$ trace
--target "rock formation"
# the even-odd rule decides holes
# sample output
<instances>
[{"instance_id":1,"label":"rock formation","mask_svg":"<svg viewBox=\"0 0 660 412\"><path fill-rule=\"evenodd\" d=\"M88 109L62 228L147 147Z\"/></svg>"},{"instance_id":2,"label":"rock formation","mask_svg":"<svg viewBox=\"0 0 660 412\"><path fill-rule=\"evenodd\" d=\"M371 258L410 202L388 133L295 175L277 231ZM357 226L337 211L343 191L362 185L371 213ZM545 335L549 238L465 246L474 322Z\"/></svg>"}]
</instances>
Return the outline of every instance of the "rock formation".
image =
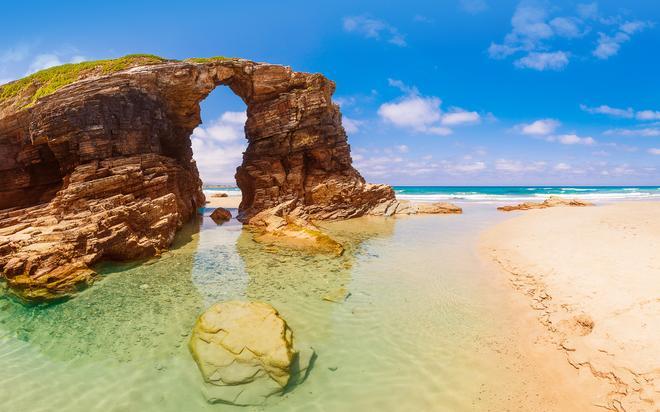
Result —
<instances>
[{"instance_id":1,"label":"rock formation","mask_svg":"<svg viewBox=\"0 0 660 412\"><path fill-rule=\"evenodd\" d=\"M331 100L335 84L320 74L294 72L287 67L235 59L204 59L178 62L149 58L122 59L120 64L113 61L64 66L0 87L0 270L11 288L26 299L48 299L69 295L90 282L94 276L89 266L102 259L129 259L156 254L169 246L177 229L204 205L201 183L192 155L190 135L200 121L199 103L218 85L228 85L247 105L246 135L249 144L235 178L243 193L238 217L245 221L261 211L286 202L298 214L317 219L343 219L366 214L378 204L395 198L390 186L367 184L353 167L338 107ZM64 77L70 83L56 90L51 86Z\"/></svg>"},{"instance_id":2,"label":"rock formation","mask_svg":"<svg viewBox=\"0 0 660 412\"><path fill-rule=\"evenodd\" d=\"M254 302L231 301L216 304L200 316L195 325L189 343L190 350L206 382L205 395L210 402L221 402L239 405L259 405L265 402L268 397L282 392L290 382L293 374L296 381L303 378L311 360L312 352L308 350L302 357L294 350L292 331L274 308L266 303Z\"/></svg>"},{"instance_id":3,"label":"rock formation","mask_svg":"<svg viewBox=\"0 0 660 412\"><path fill-rule=\"evenodd\" d=\"M462 214L462 208L449 203L438 202L432 203L416 203L404 200L395 200L385 201L370 211L370 215L380 215L384 216L403 215L426 214Z\"/></svg>"},{"instance_id":4,"label":"rock formation","mask_svg":"<svg viewBox=\"0 0 660 412\"><path fill-rule=\"evenodd\" d=\"M498 207L498 210L503 211L528 210L533 209L542 209L551 207L568 206L576 207L591 206L595 204L577 199L566 199L556 196L551 196L543 202L526 202L516 205Z\"/></svg>"}]
</instances>

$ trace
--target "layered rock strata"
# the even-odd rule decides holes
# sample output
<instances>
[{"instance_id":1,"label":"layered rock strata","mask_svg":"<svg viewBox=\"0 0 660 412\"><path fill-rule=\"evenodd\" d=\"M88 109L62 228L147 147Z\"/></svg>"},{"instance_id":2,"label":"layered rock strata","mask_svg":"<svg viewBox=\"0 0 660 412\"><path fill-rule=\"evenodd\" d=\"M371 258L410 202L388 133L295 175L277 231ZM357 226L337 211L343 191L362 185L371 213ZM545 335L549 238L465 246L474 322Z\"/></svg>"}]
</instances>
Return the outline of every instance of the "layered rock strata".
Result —
<instances>
[{"instance_id":1,"label":"layered rock strata","mask_svg":"<svg viewBox=\"0 0 660 412\"><path fill-rule=\"evenodd\" d=\"M367 184L353 165L338 106L331 102L335 84L320 74L295 72L287 67L244 60L222 58L169 61L154 56L127 57L113 61L89 62L52 69L0 87L0 272L14 292L31 301L69 296L95 279L90 266L102 259L123 260L151 256L168 247L178 229L205 204L197 168L193 158L190 136L201 121L199 103L217 86L226 85L247 104L246 137L249 143L235 176L243 195L238 217L245 223L260 212L285 205L281 213L310 220L346 219L369 214L387 215L412 210L405 202L397 202L390 186Z\"/></svg>"},{"instance_id":2,"label":"layered rock strata","mask_svg":"<svg viewBox=\"0 0 660 412\"><path fill-rule=\"evenodd\" d=\"M243 193L239 218L245 220L265 209L287 202L310 218L341 219L363 215L383 201L395 198L390 186L368 185L351 164L350 152L338 107L331 100L335 84L321 75L295 72L287 67L235 59L214 59L142 65L111 73L92 69L81 73L78 79L51 94L35 100L43 75L7 99L15 83L0 88L0 270L10 286L26 299L48 299L69 295L92 281L94 274L88 267L101 259L129 259L156 254L168 246L178 228L204 205L201 183L192 155L190 136L201 121L199 103L218 85L227 85L247 104L246 136L249 144L235 178Z\"/></svg>"}]
</instances>

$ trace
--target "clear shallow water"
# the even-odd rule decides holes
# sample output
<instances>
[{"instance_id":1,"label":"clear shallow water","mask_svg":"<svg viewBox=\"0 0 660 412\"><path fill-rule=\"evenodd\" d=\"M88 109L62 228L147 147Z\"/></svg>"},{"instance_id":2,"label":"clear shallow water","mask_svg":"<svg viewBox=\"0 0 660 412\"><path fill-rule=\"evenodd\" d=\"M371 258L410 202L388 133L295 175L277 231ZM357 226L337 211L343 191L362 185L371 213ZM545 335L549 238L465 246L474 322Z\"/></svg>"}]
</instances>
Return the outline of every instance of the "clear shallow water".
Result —
<instances>
[{"instance_id":1,"label":"clear shallow water","mask_svg":"<svg viewBox=\"0 0 660 412\"><path fill-rule=\"evenodd\" d=\"M516 351L501 349L512 344L512 314L507 308L502 290L492 284L492 273L485 270L477 258L474 243L481 229L503 217L490 208L478 207L461 216L432 216L397 219L375 218L328 224L326 228L348 248L342 258L315 256L264 247L253 242L235 221L218 227L207 217L180 232L173 250L159 258L138 264L105 264L98 269L107 277L71 301L46 307L26 307L0 296L0 409L15 411L210 411L246 409L206 403L201 394L201 377L187 350L188 335L198 314L213 303L224 299L259 299L273 304L291 325L297 346L312 345L319 357L306 382L264 407L247 410L353 411L358 410L501 410L517 403L524 406L534 389L529 386L528 369ZM323 301L322 296L344 285L352 294L342 305Z\"/></svg>"}]
</instances>

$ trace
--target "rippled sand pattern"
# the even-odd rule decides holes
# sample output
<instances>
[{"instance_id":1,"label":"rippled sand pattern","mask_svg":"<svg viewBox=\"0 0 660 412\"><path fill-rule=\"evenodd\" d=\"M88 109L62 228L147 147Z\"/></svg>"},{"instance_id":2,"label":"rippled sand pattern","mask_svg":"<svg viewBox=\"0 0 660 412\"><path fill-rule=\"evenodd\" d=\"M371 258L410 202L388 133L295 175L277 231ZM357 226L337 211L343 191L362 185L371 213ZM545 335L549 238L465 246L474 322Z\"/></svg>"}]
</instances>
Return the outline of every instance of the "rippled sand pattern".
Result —
<instances>
[{"instance_id":1,"label":"rippled sand pattern","mask_svg":"<svg viewBox=\"0 0 660 412\"><path fill-rule=\"evenodd\" d=\"M5 296L0 297L0 409L10 411L189 411L246 409L207 404L201 394L201 377L187 350L188 336L197 315L214 302L227 299L258 299L274 304L294 330L296 345L311 345L319 355L307 382L267 405L263 410L338 411L377 410L499 410L513 401L521 405L529 393L520 382L524 367L516 356L497 349L508 340L506 317L497 311L501 292L490 287L473 247L478 231L498 216L488 211L469 216L435 216L394 219L373 218L325 225L348 249L342 258L309 255L257 245L236 221L217 227L208 217L185 228L178 236L175 248L157 259L137 264L105 264L99 268L106 278L71 301L45 307L24 307ZM321 297L343 286L351 292L347 300L341 304L324 301Z\"/></svg>"}]
</instances>

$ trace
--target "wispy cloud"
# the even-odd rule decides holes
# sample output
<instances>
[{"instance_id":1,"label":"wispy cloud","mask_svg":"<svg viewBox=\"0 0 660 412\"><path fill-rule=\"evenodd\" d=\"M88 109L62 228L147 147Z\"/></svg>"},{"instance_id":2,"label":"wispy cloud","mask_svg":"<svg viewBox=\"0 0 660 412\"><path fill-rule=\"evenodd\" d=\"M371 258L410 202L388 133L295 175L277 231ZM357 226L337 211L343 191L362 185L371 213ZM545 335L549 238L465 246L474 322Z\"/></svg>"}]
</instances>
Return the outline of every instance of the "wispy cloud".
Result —
<instances>
[{"instance_id":1,"label":"wispy cloud","mask_svg":"<svg viewBox=\"0 0 660 412\"><path fill-rule=\"evenodd\" d=\"M659 155L660 157L660 148L650 148L649 150L648 148L648 153L654 155Z\"/></svg>"},{"instance_id":2,"label":"wispy cloud","mask_svg":"<svg viewBox=\"0 0 660 412\"><path fill-rule=\"evenodd\" d=\"M533 52L519 59L514 62L515 66L521 68L527 68L540 71L549 70L560 70L567 66L569 62L569 54L563 51L559 51L555 52Z\"/></svg>"},{"instance_id":3,"label":"wispy cloud","mask_svg":"<svg viewBox=\"0 0 660 412\"><path fill-rule=\"evenodd\" d=\"M581 110L591 114L600 114L615 117L629 119L634 118L641 121L655 121L660 120L660 111L654 110L641 110L637 111L630 107L624 109L613 107L606 105L602 105L595 107L591 107L581 104L580 106Z\"/></svg>"},{"instance_id":4,"label":"wispy cloud","mask_svg":"<svg viewBox=\"0 0 660 412\"><path fill-rule=\"evenodd\" d=\"M549 142L555 142L566 145L593 145L597 143L593 137L587 136L583 137L573 133L556 133L561 124L558 120L552 119L542 119L529 123L523 123L514 126L513 130L517 131L522 134L542 139Z\"/></svg>"},{"instance_id":5,"label":"wispy cloud","mask_svg":"<svg viewBox=\"0 0 660 412\"><path fill-rule=\"evenodd\" d=\"M607 59L617 54L623 43L630 41L633 35L653 26L651 23L639 20L622 20L619 16L601 17L596 3L578 5L576 11L567 15L552 16L559 8L550 8L541 3L523 1L518 4L511 18L511 30L501 43L493 42L487 51L492 59L504 59L514 55L520 56L514 60L515 67L540 71L549 70L560 70L566 67L575 53L573 50L566 50L572 42L585 38L592 33L592 26L599 26L596 48L592 51L592 55L602 60ZM558 50L557 44L561 44L562 49ZM592 35L587 38L593 39Z\"/></svg>"},{"instance_id":6,"label":"wispy cloud","mask_svg":"<svg viewBox=\"0 0 660 412\"><path fill-rule=\"evenodd\" d=\"M536 172L545 170L547 166L547 162L543 161L528 162L524 162L519 160L499 159L495 162L495 169L498 171L508 173Z\"/></svg>"},{"instance_id":7,"label":"wispy cloud","mask_svg":"<svg viewBox=\"0 0 660 412\"><path fill-rule=\"evenodd\" d=\"M560 135L555 135L547 137L546 140L552 142L557 142L566 145L594 145L597 141L591 137L582 137L575 134L562 134Z\"/></svg>"},{"instance_id":8,"label":"wispy cloud","mask_svg":"<svg viewBox=\"0 0 660 412\"><path fill-rule=\"evenodd\" d=\"M580 109L588 113L593 114L601 114L615 117L626 118L630 118L634 117L634 112L632 108L628 108L624 109L612 107L607 105L602 105L595 107L591 107L581 104Z\"/></svg>"},{"instance_id":9,"label":"wispy cloud","mask_svg":"<svg viewBox=\"0 0 660 412\"><path fill-rule=\"evenodd\" d=\"M343 19L343 28L346 32L359 34L366 38L379 40L384 39L390 43L400 47L405 47L407 44L404 36L397 28L382 20L377 19L362 15L363 16L348 16Z\"/></svg>"},{"instance_id":10,"label":"wispy cloud","mask_svg":"<svg viewBox=\"0 0 660 412\"><path fill-rule=\"evenodd\" d=\"M605 135L624 136L652 137L656 137L660 136L660 128L650 127L645 128L639 128L635 129L631 128L627 128L609 129L604 132Z\"/></svg>"},{"instance_id":11,"label":"wispy cloud","mask_svg":"<svg viewBox=\"0 0 660 412\"><path fill-rule=\"evenodd\" d=\"M489 8L488 3L484 0L459 0L459 7L464 11L471 14L477 14L485 11Z\"/></svg>"},{"instance_id":12,"label":"wispy cloud","mask_svg":"<svg viewBox=\"0 0 660 412\"><path fill-rule=\"evenodd\" d=\"M645 29L651 27L651 23L635 20L637 21L626 21L618 26L618 31L612 34L607 34L600 31L597 46L592 53L592 54L599 59L605 60L618 54L622 44L629 41L632 35Z\"/></svg>"}]
</instances>

